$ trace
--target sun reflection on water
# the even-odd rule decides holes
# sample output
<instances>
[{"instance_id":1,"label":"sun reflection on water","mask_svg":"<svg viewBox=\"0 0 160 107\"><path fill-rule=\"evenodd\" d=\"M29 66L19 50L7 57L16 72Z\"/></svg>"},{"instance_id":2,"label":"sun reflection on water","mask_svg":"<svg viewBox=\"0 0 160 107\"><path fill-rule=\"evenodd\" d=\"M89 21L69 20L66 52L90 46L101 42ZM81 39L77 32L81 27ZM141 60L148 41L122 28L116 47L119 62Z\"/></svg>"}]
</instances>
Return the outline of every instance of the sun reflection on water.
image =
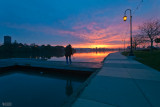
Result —
<instances>
[{"instance_id":1,"label":"sun reflection on water","mask_svg":"<svg viewBox=\"0 0 160 107\"><path fill-rule=\"evenodd\" d=\"M75 62L99 62L103 61L104 58L110 53L116 52L114 51L106 51L104 52L86 52L74 53L74 55L72 57L72 61ZM65 61L65 57L58 58L54 57L53 57L49 60L56 61Z\"/></svg>"},{"instance_id":2,"label":"sun reflection on water","mask_svg":"<svg viewBox=\"0 0 160 107\"><path fill-rule=\"evenodd\" d=\"M103 61L103 60L109 53L113 53L111 51L107 51L105 52L96 52L82 53L75 53L73 56L73 61L87 62L99 62Z\"/></svg>"}]
</instances>

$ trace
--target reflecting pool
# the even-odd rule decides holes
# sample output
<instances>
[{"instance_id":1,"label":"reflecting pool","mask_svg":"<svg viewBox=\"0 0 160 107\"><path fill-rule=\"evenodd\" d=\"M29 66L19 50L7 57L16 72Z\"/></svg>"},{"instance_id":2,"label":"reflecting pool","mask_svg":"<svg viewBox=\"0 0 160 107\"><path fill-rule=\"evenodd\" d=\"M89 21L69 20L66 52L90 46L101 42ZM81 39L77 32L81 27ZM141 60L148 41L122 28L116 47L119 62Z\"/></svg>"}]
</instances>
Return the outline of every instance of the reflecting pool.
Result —
<instances>
[{"instance_id":1,"label":"reflecting pool","mask_svg":"<svg viewBox=\"0 0 160 107\"><path fill-rule=\"evenodd\" d=\"M6 106L21 107L60 107L69 96L74 92L75 92L78 87L85 81L87 77L83 78L78 77L74 76L72 79L72 76L68 76L60 74L50 74L43 72L32 72L28 73L21 71L15 71L14 73L10 73L0 74L0 107Z\"/></svg>"}]
</instances>

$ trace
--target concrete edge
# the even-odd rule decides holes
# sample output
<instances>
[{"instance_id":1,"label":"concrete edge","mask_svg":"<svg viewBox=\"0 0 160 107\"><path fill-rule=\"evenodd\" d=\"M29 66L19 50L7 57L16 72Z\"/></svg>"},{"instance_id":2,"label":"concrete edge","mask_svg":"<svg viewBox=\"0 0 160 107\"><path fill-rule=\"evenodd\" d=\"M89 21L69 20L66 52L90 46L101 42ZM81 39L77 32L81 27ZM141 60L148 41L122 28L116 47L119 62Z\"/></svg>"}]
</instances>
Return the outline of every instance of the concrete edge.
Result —
<instances>
[{"instance_id":1,"label":"concrete edge","mask_svg":"<svg viewBox=\"0 0 160 107\"><path fill-rule=\"evenodd\" d=\"M12 66L0 68L0 73L4 71L11 70L24 70L22 69L35 70L44 71L53 72L66 73L79 74L83 74L90 75L98 69L94 69L91 71L92 70L89 71L76 69L75 71L75 69L69 70L71 69L60 69L54 68L40 67L29 66L19 65L15 65L13 66Z\"/></svg>"},{"instance_id":2,"label":"concrete edge","mask_svg":"<svg viewBox=\"0 0 160 107\"><path fill-rule=\"evenodd\" d=\"M81 86L68 98L68 99L64 101L64 102L61 107L71 107L72 105L78 98L85 88L86 87L88 86L91 81L96 75L100 70L95 71L83 84L82 82Z\"/></svg>"},{"instance_id":3,"label":"concrete edge","mask_svg":"<svg viewBox=\"0 0 160 107\"><path fill-rule=\"evenodd\" d=\"M88 86L91 81L98 73L102 68L103 66L103 64L101 68L96 70L86 81L82 84L81 85L77 90L77 91L74 92L68 99L69 100L65 100L63 104L62 103L61 107L71 107L74 102L78 99L80 95L83 91L85 88L86 87ZM106 59L111 53L107 55L101 63L105 64L104 63L104 62Z\"/></svg>"}]
</instances>

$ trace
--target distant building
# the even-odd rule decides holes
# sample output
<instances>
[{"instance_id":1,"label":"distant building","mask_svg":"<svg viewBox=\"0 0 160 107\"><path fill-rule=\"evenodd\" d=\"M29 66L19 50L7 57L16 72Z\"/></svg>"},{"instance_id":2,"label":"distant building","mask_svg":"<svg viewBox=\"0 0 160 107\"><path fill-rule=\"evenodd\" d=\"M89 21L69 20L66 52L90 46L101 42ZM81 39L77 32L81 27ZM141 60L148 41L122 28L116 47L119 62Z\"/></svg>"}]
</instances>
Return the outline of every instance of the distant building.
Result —
<instances>
[{"instance_id":1,"label":"distant building","mask_svg":"<svg viewBox=\"0 0 160 107\"><path fill-rule=\"evenodd\" d=\"M4 36L4 44L11 44L11 36Z\"/></svg>"}]
</instances>

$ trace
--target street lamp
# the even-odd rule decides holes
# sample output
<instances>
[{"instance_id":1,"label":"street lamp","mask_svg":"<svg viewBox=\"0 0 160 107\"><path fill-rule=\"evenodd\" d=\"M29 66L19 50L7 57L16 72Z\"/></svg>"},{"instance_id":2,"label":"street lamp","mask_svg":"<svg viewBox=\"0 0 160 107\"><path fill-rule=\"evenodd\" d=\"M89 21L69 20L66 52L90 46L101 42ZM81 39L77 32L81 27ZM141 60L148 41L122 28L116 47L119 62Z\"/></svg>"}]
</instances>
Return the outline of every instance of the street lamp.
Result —
<instances>
[{"instance_id":1,"label":"street lamp","mask_svg":"<svg viewBox=\"0 0 160 107\"><path fill-rule=\"evenodd\" d=\"M123 20L126 21L127 19L126 12L129 11L130 11L130 41L131 43L130 46L131 44L130 49L131 47L130 51L129 56L134 56L132 48L132 13L131 9L126 9L124 13L124 15Z\"/></svg>"},{"instance_id":2,"label":"street lamp","mask_svg":"<svg viewBox=\"0 0 160 107\"><path fill-rule=\"evenodd\" d=\"M125 22L127 20L127 16L124 16L123 19Z\"/></svg>"}]
</instances>

